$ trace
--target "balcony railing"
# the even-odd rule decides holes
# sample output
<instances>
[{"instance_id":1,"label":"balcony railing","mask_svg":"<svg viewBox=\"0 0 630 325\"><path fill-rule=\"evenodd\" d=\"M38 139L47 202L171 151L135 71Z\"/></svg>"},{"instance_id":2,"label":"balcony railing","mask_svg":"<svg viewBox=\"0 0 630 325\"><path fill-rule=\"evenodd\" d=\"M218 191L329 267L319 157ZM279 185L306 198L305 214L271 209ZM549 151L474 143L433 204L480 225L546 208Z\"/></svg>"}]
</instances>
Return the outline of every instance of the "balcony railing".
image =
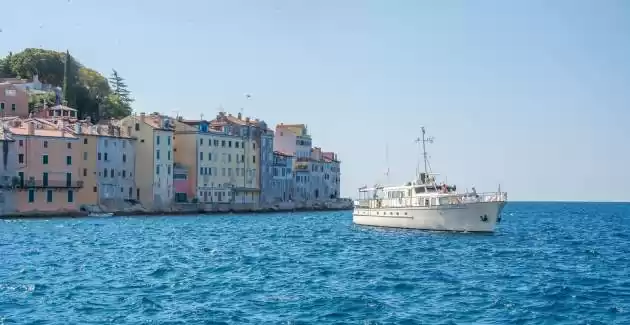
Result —
<instances>
[{"instance_id":1,"label":"balcony railing","mask_svg":"<svg viewBox=\"0 0 630 325\"><path fill-rule=\"evenodd\" d=\"M72 181L60 180L56 180L30 179L22 181L18 178L14 178L11 182L7 183L7 182L0 184L0 188L25 189L76 189L84 187L84 182L81 180Z\"/></svg>"}]
</instances>

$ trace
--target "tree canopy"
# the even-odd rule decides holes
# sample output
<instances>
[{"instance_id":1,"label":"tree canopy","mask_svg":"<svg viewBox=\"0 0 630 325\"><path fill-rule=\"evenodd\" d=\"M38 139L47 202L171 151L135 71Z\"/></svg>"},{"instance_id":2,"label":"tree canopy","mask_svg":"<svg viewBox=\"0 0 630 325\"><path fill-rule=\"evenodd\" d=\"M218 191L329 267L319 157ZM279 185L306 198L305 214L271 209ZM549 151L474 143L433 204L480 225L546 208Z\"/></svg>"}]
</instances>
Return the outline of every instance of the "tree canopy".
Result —
<instances>
[{"instance_id":1,"label":"tree canopy","mask_svg":"<svg viewBox=\"0 0 630 325\"><path fill-rule=\"evenodd\" d=\"M5 57L0 59L0 77L12 77L30 79L36 74L42 83L58 87L62 87L64 100L67 105L77 109L80 117L90 116L94 121L103 118L121 118L130 114L133 100L123 78L114 69L112 76L109 80L98 72L82 65L79 61L72 57L69 52L64 53L50 50L32 48L28 48L18 53L10 53ZM50 105L51 97L54 102L54 95L34 95L31 99L31 108L35 109L45 102Z\"/></svg>"}]
</instances>

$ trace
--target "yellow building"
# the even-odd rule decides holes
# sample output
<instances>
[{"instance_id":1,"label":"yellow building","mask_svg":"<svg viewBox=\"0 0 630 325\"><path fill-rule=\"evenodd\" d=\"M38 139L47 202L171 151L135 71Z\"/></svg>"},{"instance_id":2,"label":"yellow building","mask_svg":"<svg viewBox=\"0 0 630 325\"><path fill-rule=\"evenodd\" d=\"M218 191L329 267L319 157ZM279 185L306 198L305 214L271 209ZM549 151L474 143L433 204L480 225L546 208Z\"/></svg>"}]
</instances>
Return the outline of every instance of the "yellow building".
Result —
<instances>
[{"instance_id":1,"label":"yellow building","mask_svg":"<svg viewBox=\"0 0 630 325\"><path fill-rule=\"evenodd\" d=\"M211 128L209 121L199 120L186 120L180 119L175 122L176 131L175 136L175 158L177 163L185 167L188 171L188 196L197 198L199 202L210 203L257 203L258 190L254 187L256 183L251 171L247 166L247 145L253 145L239 136L233 135Z\"/></svg>"},{"instance_id":2,"label":"yellow building","mask_svg":"<svg viewBox=\"0 0 630 325\"><path fill-rule=\"evenodd\" d=\"M222 133L232 135L241 139L245 147L243 153L245 157L242 167L245 173L240 175L243 179L242 187L237 190L237 203L241 199L242 202L249 203L258 203L260 198L260 163L261 133L267 130L266 124L258 119L244 118L240 113L236 116L221 111L211 123L211 128Z\"/></svg>"},{"instance_id":3,"label":"yellow building","mask_svg":"<svg viewBox=\"0 0 630 325\"><path fill-rule=\"evenodd\" d=\"M136 188L136 196L144 207L154 210L162 210L171 206L174 198L173 181L173 172L174 154L173 150L174 120L168 117L156 113L148 114L142 113L138 116L129 116L121 120L121 124L132 138L136 138L135 180Z\"/></svg>"}]
</instances>

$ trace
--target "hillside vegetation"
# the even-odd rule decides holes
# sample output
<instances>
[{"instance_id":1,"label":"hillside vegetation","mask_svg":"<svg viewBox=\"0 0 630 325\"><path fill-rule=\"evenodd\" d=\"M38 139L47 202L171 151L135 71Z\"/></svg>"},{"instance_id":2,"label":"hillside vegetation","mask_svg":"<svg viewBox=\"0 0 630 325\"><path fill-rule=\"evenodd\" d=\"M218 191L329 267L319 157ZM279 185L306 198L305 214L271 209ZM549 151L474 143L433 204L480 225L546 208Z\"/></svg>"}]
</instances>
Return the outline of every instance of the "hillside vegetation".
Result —
<instances>
[{"instance_id":1,"label":"hillside vegetation","mask_svg":"<svg viewBox=\"0 0 630 325\"><path fill-rule=\"evenodd\" d=\"M13 77L31 80L34 74L38 75L40 81L45 84L50 84L63 89L63 98L67 106L78 109L80 118L89 116L96 120L104 118L120 118L130 114L133 100L123 78L118 75L117 70L113 70L109 79L93 69L84 66L67 52L66 53L42 49L28 48L18 53L10 53L5 57L0 59L0 77ZM31 109L36 109L44 103L54 104L55 94L36 94L31 96L30 103Z\"/></svg>"}]
</instances>

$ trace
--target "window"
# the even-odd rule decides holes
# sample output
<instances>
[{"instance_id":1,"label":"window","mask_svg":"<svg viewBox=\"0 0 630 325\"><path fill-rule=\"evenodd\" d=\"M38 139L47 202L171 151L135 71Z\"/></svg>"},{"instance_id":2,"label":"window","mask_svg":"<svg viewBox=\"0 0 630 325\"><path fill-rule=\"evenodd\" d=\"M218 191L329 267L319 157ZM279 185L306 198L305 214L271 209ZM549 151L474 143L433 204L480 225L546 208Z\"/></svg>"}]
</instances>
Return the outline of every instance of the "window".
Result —
<instances>
[{"instance_id":1,"label":"window","mask_svg":"<svg viewBox=\"0 0 630 325\"><path fill-rule=\"evenodd\" d=\"M122 159L123 162L126 162L126 154L123 154Z\"/></svg>"},{"instance_id":2,"label":"window","mask_svg":"<svg viewBox=\"0 0 630 325\"><path fill-rule=\"evenodd\" d=\"M69 190L67 194L67 199L68 203L72 203L74 199L74 192L71 190Z\"/></svg>"},{"instance_id":3,"label":"window","mask_svg":"<svg viewBox=\"0 0 630 325\"><path fill-rule=\"evenodd\" d=\"M12 104L12 108L11 106L12 111L14 111L15 113L16 109L16 104Z\"/></svg>"},{"instance_id":4,"label":"window","mask_svg":"<svg viewBox=\"0 0 630 325\"><path fill-rule=\"evenodd\" d=\"M115 174L114 169L111 169L110 172L110 177L113 178L115 177Z\"/></svg>"},{"instance_id":5,"label":"window","mask_svg":"<svg viewBox=\"0 0 630 325\"><path fill-rule=\"evenodd\" d=\"M256 143L254 142L252 143L253 149L256 149Z\"/></svg>"},{"instance_id":6,"label":"window","mask_svg":"<svg viewBox=\"0 0 630 325\"><path fill-rule=\"evenodd\" d=\"M159 175L160 173L160 168L159 167L161 166L157 165L156 166L156 175Z\"/></svg>"},{"instance_id":7,"label":"window","mask_svg":"<svg viewBox=\"0 0 630 325\"><path fill-rule=\"evenodd\" d=\"M235 143L235 148L239 148L239 143L237 140Z\"/></svg>"},{"instance_id":8,"label":"window","mask_svg":"<svg viewBox=\"0 0 630 325\"><path fill-rule=\"evenodd\" d=\"M24 154L19 154L18 157L18 161L20 164L24 163Z\"/></svg>"},{"instance_id":9,"label":"window","mask_svg":"<svg viewBox=\"0 0 630 325\"><path fill-rule=\"evenodd\" d=\"M5 103L4 102L0 102L0 110L4 110L5 106Z\"/></svg>"},{"instance_id":10,"label":"window","mask_svg":"<svg viewBox=\"0 0 630 325\"><path fill-rule=\"evenodd\" d=\"M52 190L48 190L47 193L47 202L50 203L53 201L53 192Z\"/></svg>"},{"instance_id":11,"label":"window","mask_svg":"<svg viewBox=\"0 0 630 325\"><path fill-rule=\"evenodd\" d=\"M122 173L122 177L125 178L126 176L126 170L123 170Z\"/></svg>"},{"instance_id":12,"label":"window","mask_svg":"<svg viewBox=\"0 0 630 325\"><path fill-rule=\"evenodd\" d=\"M67 144L67 148L70 149L72 149L72 143L68 142Z\"/></svg>"},{"instance_id":13,"label":"window","mask_svg":"<svg viewBox=\"0 0 630 325\"><path fill-rule=\"evenodd\" d=\"M167 139L167 145L170 146L171 144L171 136L168 136Z\"/></svg>"},{"instance_id":14,"label":"window","mask_svg":"<svg viewBox=\"0 0 630 325\"><path fill-rule=\"evenodd\" d=\"M232 146L232 141L228 141L228 147L231 148Z\"/></svg>"},{"instance_id":15,"label":"window","mask_svg":"<svg viewBox=\"0 0 630 325\"><path fill-rule=\"evenodd\" d=\"M42 159L42 163L45 165L49 164L48 163L48 155L43 155Z\"/></svg>"},{"instance_id":16,"label":"window","mask_svg":"<svg viewBox=\"0 0 630 325\"><path fill-rule=\"evenodd\" d=\"M227 155L228 161L229 162L231 162L231 154L229 154Z\"/></svg>"},{"instance_id":17,"label":"window","mask_svg":"<svg viewBox=\"0 0 630 325\"><path fill-rule=\"evenodd\" d=\"M156 150L156 159L159 160L160 158L160 151L158 150Z\"/></svg>"},{"instance_id":18,"label":"window","mask_svg":"<svg viewBox=\"0 0 630 325\"><path fill-rule=\"evenodd\" d=\"M72 158L71 156L67 156L66 159L66 164L68 165L72 165Z\"/></svg>"},{"instance_id":19,"label":"window","mask_svg":"<svg viewBox=\"0 0 630 325\"><path fill-rule=\"evenodd\" d=\"M108 171L105 167L103 174L103 175L106 179L108 175Z\"/></svg>"},{"instance_id":20,"label":"window","mask_svg":"<svg viewBox=\"0 0 630 325\"><path fill-rule=\"evenodd\" d=\"M23 147L24 143L23 140L19 140L18 145L21 147Z\"/></svg>"},{"instance_id":21,"label":"window","mask_svg":"<svg viewBox=\"0 0 630 325\"><path fill-rule=\"evenodd\" d=\"M108 153L104 153L104 161L108 161Z\"/></svg>"},{"instance_id":22,"label":"window","mask_svg":"<svg viewBox=\"0 0 630 325\"><path fill-rule=\"evenodd\" d=\"M199 154L199 160L202 161L203 161L203 154L201 151Z\"/></svg>"},{"instance_id":23,"label":"window","mask_svg":"<svg viewBox=\"0 0 630 325\"><path fill-rule=\"evenodd\" d=\"M167 168L167 174L170 175L171 175L171 165L168 165Z\"/></svg>"},{"instance_id":24,"label":"window","mask_svg":"<svg viewBox=\"0 0 630 325\"><path fill-rule=\"evenodd\" d=\"M140 129L139 123L135 123L135 131L139 131Z\"/></svg>"},{"instance_id":25,"label":"window","mask_svg":"<svg viewBox=\"0 0 630 325\"><path fill-rule=\"evenodd\" d=\"M100 151L97 155L97 158L100 162L101 158L101 154Z\"/></svg>"},{"instance_id":26,"label":"window","mask_svg":"<svg viewBox=\"0 0 630 325\"><path fill-rule=\"evenodd\" d=\"M221 146L224 147L225 147L226 143L226 141L224 140L221 141Z\"/></svg>"},{"instance_id":27,"label":"window","mask_svg":"<svg viewBox=\"0 0 630 325\"><path fill-rule=\"evenodd\" d=\"M88 139L86 138L83 139L83 144L88 144Z\"/></svg>"},{"instance_id":28,"label":"window","mask_svg":"<svg viewBox=\"0 0 630 325\"><path fill-rule=\"evenodd\" d=\"M48 174L49 173L45 172L43 174L43 186L48 186Z\"/></svg>"},{"instance_id":29,"label":"window","mask_svg":"<svg viewBox=\"0 0 630 325\"><path fill-rule=\"evenodd\" d=\"M96 193L97 192L97 188L95 185L93 188L93 192Z\"/></svg>"},{"instance_id":30,"label":"window","mask_svg":"<svg viewBox=\"0 0 630 325\"><path fill-rule=\"evenodd\" d=\"M156 136L156 144L159 145L160 145L160 136Z\"/></svg>"},{"instance_id":31,"label":"window","mask_svg":"<svg viewBox=\"0 0 630 325\"><path fill-rule=\"evenodd\" d=\"M30 203L34 202L35 193L34 190L29 190L28 195L28 202Z\"/></svg>"},{"instance_id":32,"label":"window","mask_svg":"<svg viewBox=\"0 0 630 325\"><path fill-rule=\"evenodd\" d=\"M83 170L83 176L86 177L87 175L87 170L85 167Z\"/></svg>"},{"instance_id":33,"label":"window","mask_svg":"<svg viewBox=\"0 0 630 325\"><path fill-rule=\"evenodd\" d=\"M203 145L203 139L200 139L200 145Z\"/></svg>"},{"instance_id":34,"label":"window","mask_svg":"<svg viewBox=\"0 0 630 325\"><path fill-rule=\"evenodd\" d=\"M88 152L83 152L83 160L87 160L88 156Z\"/></svg>"},{"instance_id":35,"label":"window","mask_svg":"<svg viewBox=\"0 0 630 325\"><path fill-rule=\"evenodd\" d=\"M43 147L46 148L48 148L48 141L44 141L43 143Z\"/></svg>"},{"instance_id":36,"label":"window","mask_svg":"<svg viewBox=\"0 0 630 325\"><path fill-rule=\"evenodd\" d=\"M170 162L171 158L171 153L170 149L167 153L167 158Z\"/></svg>"},{"instance_id":37,"label":"window","mask_svg":"<svg viewBox=\"0 0 630 325\"><path fill-rule=\"evenodd\" d=\"M251 157L253 158L253 163L256 163L256 156L255 155Z\"/></svg>"},{"instance_id":38,"label":"window","mask_svg":"<svg viewBox=\"0 0 630 325\"><path fill-rule=\"evenodd\" d=\"M208 160L211 161L212 159L212 153L209 152L208 155Z\"/></svg>"}]
</instances>

